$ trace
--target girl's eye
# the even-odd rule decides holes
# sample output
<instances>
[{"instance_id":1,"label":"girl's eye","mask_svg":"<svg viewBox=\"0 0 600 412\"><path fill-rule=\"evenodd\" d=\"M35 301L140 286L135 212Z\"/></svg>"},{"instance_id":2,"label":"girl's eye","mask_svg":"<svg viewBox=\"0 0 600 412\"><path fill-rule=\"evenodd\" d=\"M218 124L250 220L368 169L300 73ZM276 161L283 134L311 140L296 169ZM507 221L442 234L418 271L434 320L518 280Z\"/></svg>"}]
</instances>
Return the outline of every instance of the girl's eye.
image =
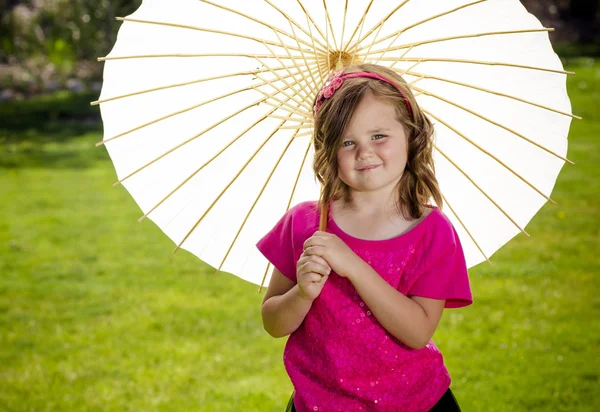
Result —
<instances>
[{"instance_id":1,"label":"girl's eye","mask_svg":"<svg viewBox=\"0 0 600 412\"><path fill-rule=\"evenodd\" d=\"M344 147L347 147L353 144L353 142L351 141L344 141L343 144Z\"/></svg>"},{"instance_id":2,"label":"girl's eye","mask_svg":"<svg viewBox=\"0 0 600 412\"><path fill-rule=\"evenodd\" d=\"M383 135L384 134L377 134L375 135L374 136L375 140L379 140L387 136Z\"/></svg>"}]
</instances>

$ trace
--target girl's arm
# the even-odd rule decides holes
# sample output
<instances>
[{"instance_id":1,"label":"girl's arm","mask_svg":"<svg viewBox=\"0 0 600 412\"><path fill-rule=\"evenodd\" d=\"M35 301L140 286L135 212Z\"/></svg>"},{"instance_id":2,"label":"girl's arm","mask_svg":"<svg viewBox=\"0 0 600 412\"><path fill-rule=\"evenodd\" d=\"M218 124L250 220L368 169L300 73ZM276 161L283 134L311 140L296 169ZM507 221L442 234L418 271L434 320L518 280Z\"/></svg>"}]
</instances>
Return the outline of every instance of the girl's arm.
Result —
<instances>
[{"instance_id":1,"label":"girl's arm","mask_svg":"<svg viewBox=\"0 0 600 412\"><path fill-rule=\"evenodd\" d=\"M302 323L312 305L312 300L306 299L300 295L298 285L286 277L278 270L274 268L263 302L261 312L264 329L273 337L283 337L288 335L295 331Z\"/></svg>"},{"instance_id":2,"label":"girl's arm","mask_svg":"<svg viewBox=\"0 0 600 412\"><path fill-rule=\"evenodd\" d=\"M426 346L437 328L446 301L415 296L410 298L404 295L390 285L382 278L362 259L358 258L350 271L344 274L352 283L360 296L381 325L391 334L408 346L414 349L420 349Z\"/></svg>"}]
</instances>

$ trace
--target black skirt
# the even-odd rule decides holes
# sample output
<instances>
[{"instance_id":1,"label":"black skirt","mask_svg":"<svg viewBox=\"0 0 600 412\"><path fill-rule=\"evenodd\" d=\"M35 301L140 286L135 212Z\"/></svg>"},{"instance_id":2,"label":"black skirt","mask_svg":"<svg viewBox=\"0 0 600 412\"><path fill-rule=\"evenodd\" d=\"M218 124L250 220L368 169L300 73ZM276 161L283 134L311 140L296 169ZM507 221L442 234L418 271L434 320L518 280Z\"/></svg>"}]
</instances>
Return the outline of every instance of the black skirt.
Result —
<instances>
[{"instance_id":1,"label":"black skirt","mask_svg":"<svg viewBox=\"0 0 600 412\"><path fill-rule=\"evenodd\" d=\"M431 412L460 412L460 408L457 401L449 387L448 389L442 397L430 411ZM296 412L293 400L294 398L294 394L293 392L286 408L286 412Z\"/></svg>"}]
</instances>

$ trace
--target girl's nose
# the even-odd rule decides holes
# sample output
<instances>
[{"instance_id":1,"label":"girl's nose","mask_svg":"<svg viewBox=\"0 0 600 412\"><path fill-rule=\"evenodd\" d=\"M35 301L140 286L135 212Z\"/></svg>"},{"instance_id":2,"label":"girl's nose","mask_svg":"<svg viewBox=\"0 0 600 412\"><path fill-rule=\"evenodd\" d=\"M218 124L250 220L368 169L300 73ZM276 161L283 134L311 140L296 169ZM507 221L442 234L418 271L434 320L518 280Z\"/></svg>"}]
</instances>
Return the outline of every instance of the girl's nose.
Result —
<instances>
[{"instance_id":1,"label":"girl's nose","mask_svg":"<svg viewBox=\"0 0 600 412\"><path fill-rule=\"evenodd\" d=\"M372 156L372 150L370 145L359 145L357 149L357 159L360 160L367 159Z\"/></svg>"}]
</instances>

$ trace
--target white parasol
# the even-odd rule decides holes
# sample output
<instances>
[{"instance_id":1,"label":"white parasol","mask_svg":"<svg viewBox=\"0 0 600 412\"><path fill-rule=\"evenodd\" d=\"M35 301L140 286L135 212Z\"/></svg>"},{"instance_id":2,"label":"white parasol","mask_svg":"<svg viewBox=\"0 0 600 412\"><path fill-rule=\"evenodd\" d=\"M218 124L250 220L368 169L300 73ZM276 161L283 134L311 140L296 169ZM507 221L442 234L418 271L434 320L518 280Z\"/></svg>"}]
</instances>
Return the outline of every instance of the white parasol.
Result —
<instances>
[{"instance_id":1,"label":"white parasol","mask_svg":"<svg viewBox=\"0 0 600 412\"><path fill-rule=\"evenodd\" d=\"M549 41L548 30L516 0L407 0L399 2L364 0L343 1L307 0L265 1L145 0L139 9L125 19L112 52L105 58L104 81L99 101L104 125L104 141L121 183L130 193L147 217L154 221L177 245L218 269L259 285L268 280L268 263L254 245L267 232L292 204L319 198L319 188L312 173L312 102L331 71L356 63L375 63L395 69L409 84L419 104L435 125L434 162L447 213L458 231L469 267L481 262L520 232L549 198L567 152L567 137L572 116L566 85L566 74Z\"/></svg>"}]
</instances>

